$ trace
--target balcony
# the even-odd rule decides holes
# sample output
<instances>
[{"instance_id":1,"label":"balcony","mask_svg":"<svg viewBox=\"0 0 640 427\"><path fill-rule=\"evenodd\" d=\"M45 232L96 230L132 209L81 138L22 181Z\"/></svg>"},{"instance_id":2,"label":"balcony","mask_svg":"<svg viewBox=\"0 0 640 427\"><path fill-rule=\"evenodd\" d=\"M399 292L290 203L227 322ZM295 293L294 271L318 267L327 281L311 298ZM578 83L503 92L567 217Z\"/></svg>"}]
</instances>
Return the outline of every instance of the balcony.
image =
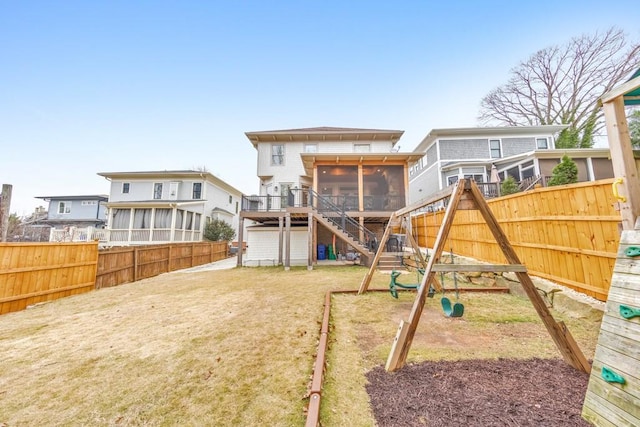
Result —
<instances>
[{"instance_id":1,"label":"balcony","mask_svg":"<svg viewBox=\"0 0 640 427\"><path fill-rule=\"evenodd\" d=\"M288 208L305 207L311 206L318 209L323 202L340 207L343 212L360 212L358 196L352 195L321 195L317 198L311 198L308 190L295 189L291 189L288 195L284 196L271 196L273 195L259 196L255 195L242 197L242 210L252 212L279 212L284 211ZM381 196L363 195L364 208L361 212L393 212L406 206L405 198L401 196Z\"/></svg>"}]
</instances>

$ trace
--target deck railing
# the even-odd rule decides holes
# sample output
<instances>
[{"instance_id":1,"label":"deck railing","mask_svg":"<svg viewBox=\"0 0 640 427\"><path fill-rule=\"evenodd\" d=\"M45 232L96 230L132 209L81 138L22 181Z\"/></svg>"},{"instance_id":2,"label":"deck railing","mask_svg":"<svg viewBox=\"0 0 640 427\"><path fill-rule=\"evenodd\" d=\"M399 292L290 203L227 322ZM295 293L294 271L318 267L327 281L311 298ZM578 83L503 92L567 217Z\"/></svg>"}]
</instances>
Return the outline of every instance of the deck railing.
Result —
<instances>
[{"instance_id":1,"label":"deck railing","mask_svg":"<svg viewBox=\"0 0 640 427\"><path fill-rule=\"evenodd\" d=\"M278 212L286 210L289 207L305 207L309 206L309 192L314 190L302 189L290 189L287 195L281 196L266 195L262 196L255 195L242 197L242 211L265 212ZM363 212L377 211L393 212L406 206L405 196L396 196L364 195L363 200ZM341 210L351 212L359 212L359 200L358 196L352 195L321 195L314 193Z\"/></svg>"},{"instance_id":2,"label":"deck railing","mask_svg":"<svg viewBox=\"0 0 640 427\"><path fill-rule=\"evenodd\" d=\"M308 204L312 206L325 218L331 222L359 244L368 248L374 252L377 248L378 243L376 235L358 222L349 216L343 208L333 203L330 199L318 194L314 190L308 189Z\"/></svg>"},{"instance_id":3,"label":"deck railing","mask_svg":"<svg viewBox=\"0 0 640 427\"><path fill-rule=\"evenodd\" d=\"M133 244L154 244L172 242L197 242L202 240L202 233L198 230L183 230L181 229L173 230L173 240L171 239L172 235L172 229L98 229L91 227L82 228L72 227L67 227L63 229L51 229L50 234L50 242L76 242L99 241L102 246L119 246Z\"/></svg>"}]
</instances>

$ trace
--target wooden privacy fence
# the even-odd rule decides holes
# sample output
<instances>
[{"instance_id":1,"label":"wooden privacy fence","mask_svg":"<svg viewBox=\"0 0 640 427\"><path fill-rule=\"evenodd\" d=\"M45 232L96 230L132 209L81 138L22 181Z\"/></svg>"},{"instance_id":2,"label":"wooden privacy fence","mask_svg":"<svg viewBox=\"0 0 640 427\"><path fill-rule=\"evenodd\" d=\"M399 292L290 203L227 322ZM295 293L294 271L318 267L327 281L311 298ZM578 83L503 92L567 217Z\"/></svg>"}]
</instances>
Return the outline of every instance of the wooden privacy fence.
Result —
<instances>
[{"instance_id":1,"label":"wooden privacy fence","mask_svg":"<svg viewBox=\"0 0 640 427\"><path fill-rule=\"evenodd\" d=\"M89 291L155 276L159 274L217 261L227 257L228 242L200 242L118 248L99 251L97 242L83 243L47 243L0 243L0 314L22 310L31 305Z\"/></svg>"},{"instance_id":2,"label":"wooden privacy fence","mask_svg":"<svg viewBox=\"0 0 640 427\"><path fill-rule=\"evenodd\" d=\"M100 251L98 262L95 284L96 289L114 286L155 276L159 274L191 267L225 259L228 252L228 242L193 242L191 243L178 243L162 245L150 245L116 248Z\"/></svg>"},{"instance_id":3,"label":"wooden privacy fence","mask_svg":"<svg viewBox=\"0 0 640 427\"><path fill-rule=\"evenodd\" d=\"M31 305L93 290L95 287L96 269L98 257L98 249L96 241L91 243L0 243L0 314L22 310Z\"/></svg>"},{"instance_id":4,"label":"wooden privacy fence","mask_svg":"<svg viewBox=\"0 0 640 427\"><path fill-rule=\"evenodd\" d=\"M621 217L616 209L617 203L612 192L613 179L538 189L486 201L521 260L531 274L559 283L603 301L607 298L619 242ZM479 213L474 210L462 210L457 213L445 247L457 254L492 263L505 263L504 257ZM412 217L413 233L421 246L432 248L445 211L418 213Z\"/></svg>"}]
</instances>

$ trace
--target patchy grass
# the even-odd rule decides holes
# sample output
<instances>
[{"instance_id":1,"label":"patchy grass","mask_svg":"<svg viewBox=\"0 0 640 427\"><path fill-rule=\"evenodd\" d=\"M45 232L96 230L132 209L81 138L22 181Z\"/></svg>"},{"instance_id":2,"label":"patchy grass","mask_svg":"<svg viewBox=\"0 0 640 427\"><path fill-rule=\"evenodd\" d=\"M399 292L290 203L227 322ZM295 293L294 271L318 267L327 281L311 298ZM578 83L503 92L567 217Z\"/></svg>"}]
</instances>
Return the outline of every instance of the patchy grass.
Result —
<instances>
[{"instance_id":1,"label":"patchy grass","mask_svg":"<svg viewBox=\"0 0 640 427\"><path fill-rule=\"evenodd\" d=\"M0 424L15 425L262 425L279 426L304 425L307 390L315 356L325 293L335 289L357 289L367 270L361 267L321 267L309 272L304 268L250 268L166 274L151 279L63 299L20 312L0 316L0 418ZM407 319L416 293L401 293L397 301L387 293L369 293L363 296L335 295L332 301L332 325L321 413L322 425L374 426L363 374L375 366L384 364L400 320ZM445 319L439 305L439 296L428 300L408 360L550 356L559 357L556 349L527 299L512 296L468 294L459 296L466 308L463 319ZM587 356L592 358L600 323L576 318L563 318ZM386 287L390 276L376 273L370 287Z\"/></svg>"}]
</instances>

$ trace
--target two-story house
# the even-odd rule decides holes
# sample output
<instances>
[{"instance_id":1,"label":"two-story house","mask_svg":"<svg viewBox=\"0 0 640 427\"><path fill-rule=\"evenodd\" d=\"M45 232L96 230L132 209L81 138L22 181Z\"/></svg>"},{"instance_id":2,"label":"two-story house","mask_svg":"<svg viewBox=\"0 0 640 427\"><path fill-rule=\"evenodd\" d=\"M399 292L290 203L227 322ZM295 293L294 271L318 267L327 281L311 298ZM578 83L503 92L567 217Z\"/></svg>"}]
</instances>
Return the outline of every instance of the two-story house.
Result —
<instances>
[{"instance_id":1,"label":"two-story house","mask_svg":"<svg viewBox=\"0 0 640 427\"><path fill-rule=\"evenodd\" d=\"M251 132L245 133L257 152L257 174L260 180L259 194L244 197L240 217L241 225L247 219L256 224L247 228L247 256L239 254L238 265L296 265L307 265L309 269L319 259L329 256L361 254L370 257L392 213L408 204L408 163L423 156L410 153L398 153L396 145L404 131L392 130L320 127L314 128Z\"/></svg>"},{"instance_id":2,"label":"two-story house","mask_svg":"<svg viewBox=\"0 0 640 427\"><path fill-rule=\"evenodd\" d=\"M48 208L46 212L46 217L37 221L38 225L47 225L51 227L50 234L50 241L74 241L87 239L87 230L96 229L103 229L106 223L106 203L109 198L105 195L76 195L72 196L38 196L37 198L48 202ZM91 230L88 235L92 235Z\"/></svg>"},{"instance_id":3,"label":"two-story house","mask_svg":"<svg viewBox=\"0 0 640 427\"><path fill-rule=\"evenodd\" d=\"M411 203L421 200L463 178L473 178L484 190L486 196L498 196L498 183L509 175L522 185L531 186L537 182L544 182L545 178L550 176L554 167L560 162L563 155L567 154L578 165L579 181L587 181L614 177L608 149L555 149L555 136L567 126L563 125L545 125L543 126L455 128L431 130L413 152L422 155L420 159L410 165L410 194L409 198Z\"/></svg>"},{"instance_id":4,"label":"two-story house","mask_svg":"<svg viewBox=\"0 0 640 427\"><path fill-rule=\"evenodd\" d=\"M224 181L208 172L189 170L169 171L105 172L97 173L111 182L108 204L108 224L110 245L132 245L173 242L202 241L205 226L211 219L221 219L227 222L237 230L240 205L242 193Z\"/></svg>"}]
</instances>

